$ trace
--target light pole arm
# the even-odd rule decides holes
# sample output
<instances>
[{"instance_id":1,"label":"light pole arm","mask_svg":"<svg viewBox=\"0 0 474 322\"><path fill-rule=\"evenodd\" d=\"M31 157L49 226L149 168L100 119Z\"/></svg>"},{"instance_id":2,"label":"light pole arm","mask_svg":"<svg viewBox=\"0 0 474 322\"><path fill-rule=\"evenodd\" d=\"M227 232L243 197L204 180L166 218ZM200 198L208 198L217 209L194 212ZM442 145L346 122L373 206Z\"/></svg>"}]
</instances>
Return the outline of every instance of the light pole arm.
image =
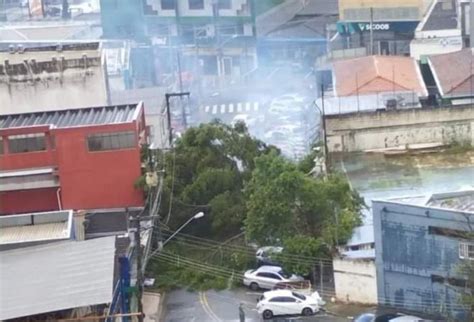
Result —
<instances>
[{"instance_id":1,"label":"light pole arm","mask_svg":"<svg viewBox=\"0 0 474 322\"><path fill-rule=\"evenodd\" d=\"M196 218L192 217L187 221L180 227L169 237L163 242L162 246L164 246L175 236L187 225L193 220Z\"/></svg>"}]
</instances>

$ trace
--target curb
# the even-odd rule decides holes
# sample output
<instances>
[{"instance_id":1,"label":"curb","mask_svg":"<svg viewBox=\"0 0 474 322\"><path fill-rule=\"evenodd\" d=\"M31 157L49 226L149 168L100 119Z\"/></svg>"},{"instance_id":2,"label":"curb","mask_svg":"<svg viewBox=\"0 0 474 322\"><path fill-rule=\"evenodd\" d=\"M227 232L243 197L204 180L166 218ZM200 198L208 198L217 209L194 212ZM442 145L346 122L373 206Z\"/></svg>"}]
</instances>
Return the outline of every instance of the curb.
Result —
<instances>
[{"instance_id":1,"label":"curb","mask_svg":"<svg viewBox=\"0 0 474 322\"><path fill-rule=\"evenodd\" d=\"M164 292L160 294L160 299L158 308L157 313L158 320L156 321L159 322L164 321L164 302L166 295L166 293Z\"/></svg>"}]
</instances>

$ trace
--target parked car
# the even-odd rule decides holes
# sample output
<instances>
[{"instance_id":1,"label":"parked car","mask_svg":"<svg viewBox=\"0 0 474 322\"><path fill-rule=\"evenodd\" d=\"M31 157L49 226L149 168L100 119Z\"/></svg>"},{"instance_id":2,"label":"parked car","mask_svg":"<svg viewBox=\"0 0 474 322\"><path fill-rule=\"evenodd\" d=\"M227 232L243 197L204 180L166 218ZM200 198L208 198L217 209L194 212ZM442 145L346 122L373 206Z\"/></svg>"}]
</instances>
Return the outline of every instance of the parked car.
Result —
<instances>
[{"instance_id":1,"label":"parked car","mask_svg":"<svg viewBox=\"0 0 474 322\"><path fill-rule=\"evenodd\" d=\"M311 296L307 296L290 290L275 290L275 291L264 292L257 305L257 310L259 314L261 314L264 319L270 319L274 316L281 315L300 315L309 316L318 312L320 308L318 303L318 299Z\"/></svg>"},{"instance_id":2,"label":"parked car","mask_svg":"<svg viewBox=\"0 0 474 322\"><path fill-rule=\"evenodd\" d=\"M326 302L322 299L317 291L313 291L311 283L308 279L303 281L283 282L277 284L272 290L290 290L294 292L308 296L312 296L315 300L316 299L320 307L326 305Z\"/></svg>"},{"instance_id":3,"label":"parked car","mask_svg":"<svg viewBox=\"0 0 474 322\"><path fill-rule=\"evenodd\" d=\"M267 265L274 266L278 266L278 265L277 261L273 258L272 257L277 254L281 253L284 249L282 247L270 246L266 246L258 249L256 252L257 265L260 266Z\"/></svg>"},{"instance_id":4,"label":"parked car","mask_svg":"<svg viewBox=\"0 0 474 322\"><path fill-rule=\"evenodd\" d=\"M295 275L291 275L285 272L281 267L277 266L266 266L266 265L253 270L249 270L244 273L243 284L253 290L264 289L272 289L277 284L282 282L303 281L304 279L303 277Z\"/></svg>"},{"instance_id":5,"label":"parked car","mask_svg":"<svg viewBox=\"0 0 474 322\"><path fill-rule=\"evenodd\" d=\"M373 313L365 313L360 315L353 319L353 322L416 322L423 321L423 319L415 316L410 316L397 313L379 314L377 315Z\"/></svg>"}]
</instances>

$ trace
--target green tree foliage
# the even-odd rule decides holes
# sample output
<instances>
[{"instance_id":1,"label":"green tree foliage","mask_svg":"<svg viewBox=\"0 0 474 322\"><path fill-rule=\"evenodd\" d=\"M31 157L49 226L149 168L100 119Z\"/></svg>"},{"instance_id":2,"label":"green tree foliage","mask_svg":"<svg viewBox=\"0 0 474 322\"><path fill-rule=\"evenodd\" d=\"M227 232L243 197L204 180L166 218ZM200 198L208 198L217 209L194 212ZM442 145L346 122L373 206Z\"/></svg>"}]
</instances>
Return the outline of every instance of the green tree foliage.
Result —
<instances>
[{"instance_id":1,"label":"green tree foliage","mask_svg":"<svg viewBox=\"0 0 474 322\"><path fill-rule=\"evenodd\" d=\"M352 233L352 229L361 223L360 212L363 203L361 198L351 190L349 185L345 178L339 175L331 175L324 179L316 179L308 176L296 166L275 153L270 153L256 158L256 166L251 179L246 186L245 190L247 199L247 216L245 222L246 235L249 240L256 241L261 244L270 244L281 243L286 240L291 244L296 241L287 239L296 236L304 236L316 239L330 249L339 244L346 242Z\"/></svg>"},{"instance_id":2,"label":"green tree foliage","mask_svg":"<svg viewBox=\"0 0 474 322\"><path fill-rule=\"evenodd\" d=\"M194 214L199 211L204 211L206 216L187 228L194 233L219 238L231 236L240 232L245 213L245 202L242 190L245 181L250 179L251 174L255 166L254 160L257 156L267 153L268 149L266 145L250 136L245 125L239 123L233 128L227 125L216 122L187 130L183 136L176 142L174 151L167 154L166 159L166 174L161 211L162 218L165 223L170 212L169 226L173 229L177 228Z\"/></svg>"},{"instance_id":3,"label":"green tree foliage","mask_svg":"<svg viewBox=\"0 0 474 322\"><path fill-rule=\"evenodd\" d=\"M295 235L284 239L282 244L283 246L283 251L279 254L276 255L276 260L283 265L286 270L290 272L302 275L307 275L313 269L314 265L310 259L314 258L327 256L327 249L323 243L321 238L317 238L303 235ZM306 261L294 260L296 254L299 258L303 257L309 259Z\"/></svg>"},{"instance_id":4,"label":"green tree foliage","mask_svg":"<svg viewBox=\"0 0 474 322\"><path fill-rule=\"evenodd\" d=\"M470 307L472 312L474 313L474 261L470 260L465 260L460 266L460 270L466 278L466 285L463 293L461 297L461 302L468 307Z\"/></svg>"}]
</instances>

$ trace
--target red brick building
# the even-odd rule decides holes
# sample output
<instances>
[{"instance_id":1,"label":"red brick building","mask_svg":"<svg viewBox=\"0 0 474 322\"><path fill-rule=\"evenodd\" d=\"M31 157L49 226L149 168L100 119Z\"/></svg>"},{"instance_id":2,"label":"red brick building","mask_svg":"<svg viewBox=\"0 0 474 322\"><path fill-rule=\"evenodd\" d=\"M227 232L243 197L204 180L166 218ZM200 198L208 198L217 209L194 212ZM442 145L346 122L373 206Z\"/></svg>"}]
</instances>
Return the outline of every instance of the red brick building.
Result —
<instances>
[{"instance_id":1,"label":"red brick building","mask_svg":"<svg viewBox=\"0 0 474 322\"><path fill-rule=\"evenodd\" d=\"M143 103L136 105L113 106L8 115L0 116L0 214L7 214L64 209L91 209L142 206L144 202L142 192L133 185L141 173L140 146L147 139Z\"/></svg>"}]
</instances>

